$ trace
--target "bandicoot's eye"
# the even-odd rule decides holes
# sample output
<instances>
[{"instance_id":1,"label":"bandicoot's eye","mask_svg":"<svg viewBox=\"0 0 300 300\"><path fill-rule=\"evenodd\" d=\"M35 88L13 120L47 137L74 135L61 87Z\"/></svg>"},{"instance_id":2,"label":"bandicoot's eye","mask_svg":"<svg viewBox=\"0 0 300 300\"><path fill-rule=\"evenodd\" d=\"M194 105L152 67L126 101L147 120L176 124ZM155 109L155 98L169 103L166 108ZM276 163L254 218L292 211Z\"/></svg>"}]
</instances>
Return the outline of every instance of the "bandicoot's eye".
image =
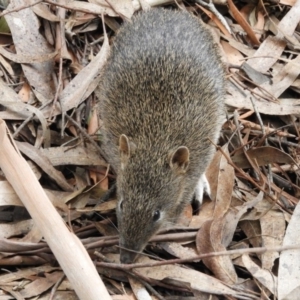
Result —
<instances>
[{"instance_id":1,"label":"bandicoot's eye","mask_svg":"<svg viewBox=\"0 0 300 300\"><path fill-rule=\"evenodd\" d=\"M158 221L160 218L160 211L158 210L154 212L153 219L154 222Z\"/></svg>"}]
</instances>

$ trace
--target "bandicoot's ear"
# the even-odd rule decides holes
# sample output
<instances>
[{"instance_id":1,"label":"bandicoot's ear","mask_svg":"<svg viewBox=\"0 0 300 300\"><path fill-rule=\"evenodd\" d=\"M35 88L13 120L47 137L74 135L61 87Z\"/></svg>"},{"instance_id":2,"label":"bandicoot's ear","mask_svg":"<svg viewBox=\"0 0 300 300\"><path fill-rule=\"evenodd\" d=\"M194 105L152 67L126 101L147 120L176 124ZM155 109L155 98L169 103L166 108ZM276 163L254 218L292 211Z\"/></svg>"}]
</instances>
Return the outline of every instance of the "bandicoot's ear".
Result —
<instances>
[{"instance_id":1,"label":"bandicoot's ear","mask_svg":"<svg viewBox=\"0 0 300 300\"><path fill-rule=\"evenodd\" d=\"M186 172L188 168L189 162L189 150L188 148L184 146L181 146L177 148L176 151L171 154L170 165L173 170L177 172L182 174Z\"/></svg>"},{"instance_id":2,"label":"bandicoot's ear","mask_svg":"<svg viewBox=\"0 0 300 300\"><path fill-rule=\"evenodd\" d=\"M129 157L130 153L130 149L128 137L125 134L121 134L119 138L119 148L120 154L121 156L125 156Z\"/></svg>"},{"instance_id":3,"label":"bandicoot's ear","mask_svg":"<svg viewBox=\"0 0 300 300\"><path fill-rule=\"evenodd\" d=\"M121 163L121 168L123 169L131 155L134 151L136 147L134 143L130 141L129 141L128 137L124 134L121 134L119 138L119 148Z\"/></svg>"}]
</instances>

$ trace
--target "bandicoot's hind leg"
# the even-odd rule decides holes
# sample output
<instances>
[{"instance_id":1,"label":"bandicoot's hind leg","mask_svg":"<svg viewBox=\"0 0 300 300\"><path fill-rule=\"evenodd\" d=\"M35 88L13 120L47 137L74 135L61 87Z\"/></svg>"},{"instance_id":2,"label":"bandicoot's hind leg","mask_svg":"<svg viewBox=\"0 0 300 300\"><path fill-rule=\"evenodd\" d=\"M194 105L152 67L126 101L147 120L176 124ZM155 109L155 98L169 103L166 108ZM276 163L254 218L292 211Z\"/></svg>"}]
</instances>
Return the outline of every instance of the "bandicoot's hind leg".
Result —
<instances>
[{"instance_id":1,"label":"bandicoot's hind leg","mask_svg":"<svg viewBox=\"0 0 300 300\"><path fill-rule=\"evenodd\" d=\"M211 194L211 191L209 183L206 177L205 173L203 173L199 179L199 180L195 189L194 196L192 200L192 204L193 208L195 211L199 210L203 200L203 197L204 193L208 195L210 198Z\"/></svg>"}]
</instances>

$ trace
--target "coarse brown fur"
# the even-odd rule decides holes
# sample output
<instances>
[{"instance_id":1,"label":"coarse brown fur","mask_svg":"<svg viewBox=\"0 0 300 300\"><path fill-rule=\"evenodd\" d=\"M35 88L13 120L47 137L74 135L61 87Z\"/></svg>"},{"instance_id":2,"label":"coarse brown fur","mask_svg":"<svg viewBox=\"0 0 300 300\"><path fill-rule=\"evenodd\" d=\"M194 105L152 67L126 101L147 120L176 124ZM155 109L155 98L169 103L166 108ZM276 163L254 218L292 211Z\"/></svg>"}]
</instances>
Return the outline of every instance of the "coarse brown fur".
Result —
<instances>
[{"instance_id":1,"label":"coarse brown fur","mask_svg":"<svg viewBox=\"0 0 300 300\"><path fill-rule=\"evenodd\" d=\"M224 115L224 107L223 103L225 78L224 69L212 37L208 29L196 18L186 12L161 9L153 9L145 13L140 13L129 22L123 25L116 36L97 91L100 115L103 122L103 146L111 164L117 173L117 193L119 202L117 213L121 247L132 249L138 252L142 251L149 239L160 229L167 224L176 220L187 203L192 199L195 188L200 177L204 172L213 155L214 148L210 141L217 142ZM130 262L135 259L136 255L121 249L121 262Z\"/></svg>"}]
</instances>

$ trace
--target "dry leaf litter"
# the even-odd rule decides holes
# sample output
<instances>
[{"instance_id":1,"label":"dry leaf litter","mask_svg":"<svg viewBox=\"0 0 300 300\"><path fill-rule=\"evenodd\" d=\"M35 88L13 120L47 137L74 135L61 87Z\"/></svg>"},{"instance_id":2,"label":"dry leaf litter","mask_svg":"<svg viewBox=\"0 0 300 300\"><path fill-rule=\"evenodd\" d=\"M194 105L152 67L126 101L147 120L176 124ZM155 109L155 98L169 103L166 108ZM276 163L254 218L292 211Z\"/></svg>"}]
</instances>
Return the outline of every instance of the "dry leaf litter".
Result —
<instances>
[{"instance_id":1,"label":"dry leaf litter","mask_svg":"<svg viewBox=\"0 0 300 300\"><path fill-rule=\"evenodd\" d=\"M284 299L288 300L299 299L300 281L300 236L298 232L300 216L299 198L300 114L300 0L256 1L183 2L161 1L50 1L0 0L0 119L5 121L11 142L26 160L46 194L70 231L80 239L95 265L112 299ZM115 175L101 154L101 121L97 117L94 91L109 48L105 33L110 41L124 20L128 20L136 11L158 5L187 10L208 23L221 50L223 59L227 66L227 118L215 156L207 171L207 175L212 191L211 199L206 199L198 212L187 206L179 222L151 239L145 251L138 259L136 267L119 265L118 233L115 213L116 199L110 198L104 202L98 202L115 180ZM0 169L0 299L78 299L74 287L65 276L34 219L30 217L11 184ZM22 174L21 166L15 165L16 171ZM0 139L0 150L4 143ZM51 237L55 244L56 236Z\"/></svg>"}]
</instances>

